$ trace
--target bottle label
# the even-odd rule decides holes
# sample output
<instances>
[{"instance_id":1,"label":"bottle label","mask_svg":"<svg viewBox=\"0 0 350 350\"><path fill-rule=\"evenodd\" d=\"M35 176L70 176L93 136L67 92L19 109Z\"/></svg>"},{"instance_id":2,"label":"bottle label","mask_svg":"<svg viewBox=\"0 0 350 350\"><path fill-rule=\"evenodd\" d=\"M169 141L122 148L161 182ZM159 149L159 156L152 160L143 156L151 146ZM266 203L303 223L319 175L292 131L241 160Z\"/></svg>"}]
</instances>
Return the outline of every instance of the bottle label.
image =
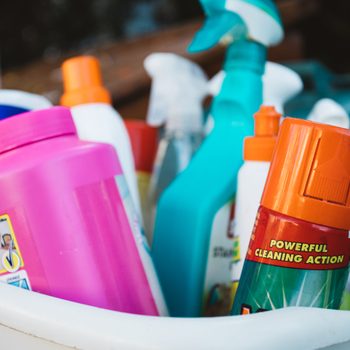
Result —
<instances>
[{"instance_id":1,"label":"bottle label","mask_svg":"<svg viewBox=\"0 0 350 350\"><path fill-rule=\"evenodd\" d=\"M232 306L232 294L231 271L232 258L235 252L233 248L233 239L231 227L232 219L234 215L234 206L231 202L220 209L214 219L211 234L204 288L204 295L203 316L223 316L229 314Z\"/></svg>"},{"instance_id":2,"label":"bottle label","mask_svg":"<svg viewBox=\"0 0 350 350\"><path fill-rule=\"evenodd\" d=\"M273 223L268 223L269 227L265 227L266 222L263 215L257 217L259 224L255 229L252 235L246 259L254 262L290 268L313 270L329 270L347 267L349 263L349 241L348 232L340 230L334 229L333 232L309 229L305 227L305 231L296 226L290 226L288 230L283 231L282 237L278 231L273 229Z\"/></svg>"},{"instance_id":3,"label":"bottle label","mask_svg":"<svg viewBox=\"0 0 350 350\"><path fill-rule=\"evenodd\" d=\"M137 214L125 179L123 175L116 176L117 185L124 205L125 211L127 215L136 244L149 284L155 302L157 306L158 311L161 316L167 316L168 312L163 295L150 254L150 249L143 231L139 216Z\"/></svg>"},{"instance_id":4,"label":"bottle label","mask_svg":"<svg viewBox=\"0 0 350 350\"><path fill-rule=\"evenodd\" d=\"M0 250L0 280L1 282L20 287L26 289L31 290L29 279L25 270L24 269L24 263L23 259L13 228L9 215L5 214L0 216L0 243L1 241Z\"/></svg>"},{"instance_id":5,"label":"bottle label","mask_svg":"<svg viewBox=\"0 0 350 350\"><path fill-rule=\"evenodd\" d=\"M348 231L326 227L287 217L261 207L258 213L233 308L232 314L245 314L281 308L290 306L316 307L337 309L340 305L343 291L347 281L350 250L350 240Z\"/></svg>"}]
</instances>

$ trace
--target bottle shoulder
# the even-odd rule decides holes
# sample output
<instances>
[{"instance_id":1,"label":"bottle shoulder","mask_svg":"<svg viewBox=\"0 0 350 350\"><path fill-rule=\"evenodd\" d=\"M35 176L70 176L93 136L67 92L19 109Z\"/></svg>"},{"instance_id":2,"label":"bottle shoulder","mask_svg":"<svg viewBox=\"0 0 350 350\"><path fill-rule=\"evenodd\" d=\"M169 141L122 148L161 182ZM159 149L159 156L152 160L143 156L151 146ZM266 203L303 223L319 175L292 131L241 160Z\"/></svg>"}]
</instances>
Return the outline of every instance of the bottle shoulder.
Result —
<instances>
[{"instance_id":1,"label":"bottle shoulder","mask_svg":"<svg viewBox=\"0 0 350 350\"><path fill-rule=\"evenodd\" d=\"M81 141L74 135L66 135L68 136L58 137L26 145L0 155L0 162L2 170L16 168L21 169L34 166L47 161L52 161L81 156L85 154L96 154L97 156L106 152L110 153L114 152L113 147L105 144Z\"/></svg>"}]
</instances>

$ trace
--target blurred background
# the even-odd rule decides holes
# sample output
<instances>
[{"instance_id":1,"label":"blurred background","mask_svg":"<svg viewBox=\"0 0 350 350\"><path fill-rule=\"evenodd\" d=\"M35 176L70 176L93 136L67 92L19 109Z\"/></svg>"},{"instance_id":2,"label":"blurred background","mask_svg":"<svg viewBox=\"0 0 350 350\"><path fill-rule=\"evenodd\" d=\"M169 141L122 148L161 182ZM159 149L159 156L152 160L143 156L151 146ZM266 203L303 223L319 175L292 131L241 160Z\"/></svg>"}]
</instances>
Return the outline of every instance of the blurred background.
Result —
<instances>
[{"instance_id":1,"label":"blurred background","mask_svg":"<svg viewBox=\"0 0 350 350\"><path fill-rule=\"evenodd\" d=\"M30 0L1 1L0 22L2 88L16 88L44 94L57 103L61 90L61 85L59 68L63 59L81 53L91 53L101 58L106 84L112 92L115 103L127 117L144 117L150 81L142 68L143 59L152 51L168 51L186 55L186 47L199 25L203 16L198 0ZM288 62L299 60L316 60L338 74L350 72L350 24L349 20L350 8L350 0L277 0L286 28L286 39L280 46L270 51L270 60ZM191 57L205 68L208 74L212 75L218 71L224 53L218 49L208 53Z\"/></svg>"}]
</instances>

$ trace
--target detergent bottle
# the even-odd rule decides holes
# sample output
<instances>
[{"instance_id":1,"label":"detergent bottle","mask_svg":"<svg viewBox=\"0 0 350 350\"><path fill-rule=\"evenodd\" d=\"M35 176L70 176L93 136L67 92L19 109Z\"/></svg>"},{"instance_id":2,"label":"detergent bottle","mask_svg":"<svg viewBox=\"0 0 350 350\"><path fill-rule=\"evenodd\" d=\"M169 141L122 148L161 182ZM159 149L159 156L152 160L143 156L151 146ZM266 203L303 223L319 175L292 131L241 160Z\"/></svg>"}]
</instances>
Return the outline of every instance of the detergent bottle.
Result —
<instances>
[{"instance_id":1,"label":"detergent bottle","mask_svg":"<svg viewBox=\"0 0 350 350\"><path fill-rule=\"evenodd\" d=\"M270 165L278 134L281 116L273 106L262 106L259 111L255 115L255 132L253 137L247 137L244 141L244 149L243 153L244 163L238 174L238 179L236 200L235 215L233 227L234 241L234 252L232 269L233 297L237 289L245 258L247 251L257 212L259 208L261 198L264 188Z\"/></svg>"},{"instance_id":2,"label":"detergent bottle","mask_svg":"<svg viewBox=\"0 0 350 350\"><path fill-rule=\"evenodd\" d=\"M246 314L292 306L338 309L347 280L350 251L350 238L349 234L350 224L350 130L293 118L286 118L283 123L278 138L261 202L252 234L232 312L234 314Z\"/></svg>"},{"instance_id":3,"label":"detergent bottle","mask_svg":"<svg viewBox=\"0 0 350 350\"><path fill-rule=\"evenodd\" d=\"M277 9L272 1L201 1L207 17L204 27L196 35L190 47L190 51L195 52L206 50L221 42L228 44L224 68L226 76L220 92L214 100L210 112L214 120L214 127L207 137L187 168L164 192L158 204L153 247L153 257L171 314L177 316L224 315L230 313L231 279L230 267L233 251L229 226L238 170L242 164L242 147L244 138L253 134L253 115L259 108L262 103L262 81L266 60L266 46L279 42L284 35Z\"/></svg>"},{"instance_id":4,"label":"detergent bottle","mask_svg":"<svg viewBox=\"0 0 350 350\"><path fill-rule=\"evenodd\" d=\"M0 120L22 113L33 110L37 110L44 109L48 108L52 106L51 102L43 96L39 95L18 90L14 90L0 89Z\"/></svg>"},{"instance_id":5,"label":"detergent bottle","mask_svg":"<svg viewBox=\"0 0 350 350\"><path fill-rule=\"evenodd\" d=\"M203 140L204 132L203 127L204 123L203 100L207 94L207 77L198 65L178 55L167 53L154 53L147 57L144 64L146 70L153 80L147 120L150 125L157 126L166 125L160 141L151 179L149 195L154 219L157 203L161 194L187 166Z\"/></svg>"},{"instance_id":6,"label":"detergent bottle","mask_svg":"<svg viewBox=\"0 0 350 350\"><path fill-rule=\"evenodd\" d=\"M335 101L329 98L325 98L318 101L314 106L308 117L308 120L312 121L326 124L340 127L349 129L350 124L349 115L343 107Z\"/></svg>"},{"instance_id":7,"label":"detergent bottle","mask_svg":"<svg viewBox=\"0 0 350 350\"><path fill-rule=\"evenodd\" d=\"M125 203L126 197L122 170L114 148L108 144L79 141L69 108L56 107L51 109L25 113L3 120L0 124L0 214L0 281L63 299L108 309L138 314L157 315L164 313L163 305L158 300L157 290L147 272L149 268L142 234L135 234L129 221Z\"/></svg>"},{"instance_id":8,"label":"detergent bottle","mask_svg":"<svg viewBox=\"0 0 350 350\"><path fill-rule=\"evenodd\" d=\"M102 86L101 74L98 59L88 56L80 56L65 61L62 67L65 92L61 99L61 104L70 107L78 136L81 140L107 143L113 146L118 155L124 176L116 178L117 185L122 189L124 204L133 233L136 238L145 269L146 274L153 292L161 310L161 314L167 314L164 299L150 254L150 250L142 226L141 210L137 185L135 166L129 137L123 120L110 104L111 100L110 93Z\"/></svg>"},{"instance_id":9,"label":"detergent bottle","mask_svg":"<svg viewBox=\"0 0 350 350\"><path fill-rule=\"evenodd\" d=\"M61 105L71 108L72 113L79 137L83 140L109 143L115 148L120 160L130 193L135 210L141 220L141 213L139 196L137 186L137 181L134 166L134 161L130 142L127 131L122 118L114 109L111 104L111 97L109 92L105 88L102 83L101 73L99 63L96 58L89 56L79 56L67 60L63 63L62 68L64 88L64 93L61 99Z\"/></svg>"},{"instance_id":10,"label":"detergent bottle","mask_svg":"<svg viewBox=\"0 0 350 350\"><path fill-rule=\"evenodd\" d=\"M142 213L145 232L149 243L152 239L152 232L151 234L153 215L152 217L151 203L149 199L150 182L154 163L158 145L158 129L149 125L144 121L135 119L133 120L125 120L125 124L128 131L132 147L134 157L138 183L138 188L140 196Z\"/></svg>"}]
</instances>

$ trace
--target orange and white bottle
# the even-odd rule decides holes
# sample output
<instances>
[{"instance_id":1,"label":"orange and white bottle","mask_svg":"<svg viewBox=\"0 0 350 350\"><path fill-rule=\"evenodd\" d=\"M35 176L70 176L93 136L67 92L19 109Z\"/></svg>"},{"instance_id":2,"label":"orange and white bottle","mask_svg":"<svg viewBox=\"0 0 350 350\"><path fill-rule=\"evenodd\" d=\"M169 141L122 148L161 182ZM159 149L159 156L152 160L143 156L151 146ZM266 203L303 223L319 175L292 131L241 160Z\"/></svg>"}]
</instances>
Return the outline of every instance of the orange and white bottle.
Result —
<instances>
[{"instance_id":1,"label":"orange and white bottle","mask_svg":"<svg viewBox=\"0 0 350 350\"><path fill-rule=\"evenodd\" d=\"M269 170L272 157L278 134L281 116L273 106L262 106L259 111L255 114L255 136L246 138L244 142L244 163L238 174L238 183L236 199L235 219L233 223L234 249L232 269L233 295L237 289L249 243L251 234Z\"/></svg>"},{"instance_id":2,"label":"orange and white bottle","mask_svg":"<svg viewBox=\"0 0 350 350\"><path fill-rule=\"evenodd\" d=\"M137 213L141 219L140 201L137 186L137 182L131 145L127 131L122 118L112 106L110 93L103 85L99 62L95 57L89 56L78 56L67 60L63 63L62 68L64 88L64 93L61 99L61 105L70 107L79 138L86 141L102 142L110 144L115 148L118 155L132 200Z\"/></svg>"}]
</instances>

